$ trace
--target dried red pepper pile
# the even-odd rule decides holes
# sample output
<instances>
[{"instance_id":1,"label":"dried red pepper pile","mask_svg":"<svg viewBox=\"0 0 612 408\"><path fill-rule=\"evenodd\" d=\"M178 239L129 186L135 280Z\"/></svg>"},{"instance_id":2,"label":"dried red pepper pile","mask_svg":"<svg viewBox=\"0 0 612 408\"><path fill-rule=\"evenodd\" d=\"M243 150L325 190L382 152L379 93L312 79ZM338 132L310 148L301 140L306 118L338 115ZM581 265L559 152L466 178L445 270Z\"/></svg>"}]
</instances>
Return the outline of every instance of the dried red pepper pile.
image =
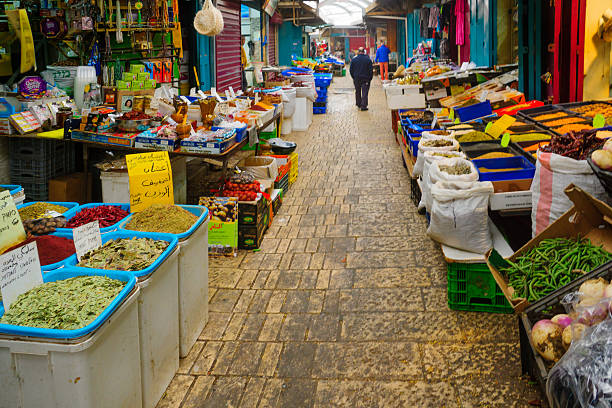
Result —
<instances>
[{"instance_id":1,"label":"dried red pepper pile","mask_svg":"<svg viewBox=\"0 0 612 408\"><path fill-rule=\"evenodd\" d=\"M605 141L596 137L596 131L590 130L589 131L569 132L562 135L555 135L551 138L551 142L547 145L540 148L540 151L554 153L577 160L585 160L593 150L601 148Z\"/></svg>"},{"instance_id":2,"label":"dried red pepper pile","mask_svg":"<svg viewBox=\"0 0 612 408\"><path fill-rule=\"evenodd\" d=\"M150 119L153 117L144 113L133 110L123 114L120 118L120 119L127 120L139 120Z\"/></svg>"},{"instance_id":3,"label":"dried red pepper pile","mask_svg":"<svg viewBox=\"0 0 612 408\"><path fill-rule=\"evenodd\" d=\"M30 237L24 241L8 249L7 252L33 242L37 242L37 248L41 266L49 265L64 260L76 252L73 241L67 238L49 235L41 235L43 236Z\"/></svg>"},{"instance_id":4,"label":"dried red pepper pile","mask_svg":"<svg viewBox=\"0 0 612 408\"><path fill-rule=\"evenodd\" d=\"M124 218L130 214L118 206L102 205L103 206L89 207L84 209L75 214L72 218L69 219L66 225L67 228L73 228L81 226L97 220L99 221L99 227L102 228L111 226L122 220Z\"/></svg>"}]
</instances>

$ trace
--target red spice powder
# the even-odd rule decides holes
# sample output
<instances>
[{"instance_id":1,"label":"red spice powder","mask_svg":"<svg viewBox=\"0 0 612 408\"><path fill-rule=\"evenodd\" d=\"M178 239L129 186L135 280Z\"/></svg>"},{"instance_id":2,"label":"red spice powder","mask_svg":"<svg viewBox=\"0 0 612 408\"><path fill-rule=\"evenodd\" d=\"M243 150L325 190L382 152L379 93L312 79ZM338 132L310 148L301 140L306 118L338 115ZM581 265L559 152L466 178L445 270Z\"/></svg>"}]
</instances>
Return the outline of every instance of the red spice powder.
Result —
<instances>
[{"instance_id":1,"label":"red spice powder","mask_svg":"<svg viewBox=\"0 0 612 408\"><path fill-rule=\"evenodd\" d=\"M31 237L20 243L8 249L6 252L20 247L30 243L36 241L41 266L43 266L59 262L64 260L76 252L73 241L67 238L49 235L41 235L43 236Z\"/></svg>"}]
</instances>

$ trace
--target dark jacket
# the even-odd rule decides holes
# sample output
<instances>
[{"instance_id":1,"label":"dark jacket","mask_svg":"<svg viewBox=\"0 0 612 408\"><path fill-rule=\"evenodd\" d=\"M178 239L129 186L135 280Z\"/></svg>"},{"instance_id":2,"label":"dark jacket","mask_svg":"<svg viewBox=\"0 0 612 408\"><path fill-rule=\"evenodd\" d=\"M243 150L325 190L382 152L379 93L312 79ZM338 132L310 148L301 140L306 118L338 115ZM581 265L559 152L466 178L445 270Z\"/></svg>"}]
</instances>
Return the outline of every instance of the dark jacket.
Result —
<instances>
[{"instance_id":1,"label":"dark jacket","mask_svg":"<svg viewBox=\"0 0 612 408\"><path fill-rule=\"evenodd\" d=\"M368 55L363 54L359 54L351 61L350 66L350 73L351 77L355 80L363 80L372 81L373 76L372 62Z\"/></svg>"}]
</instances>

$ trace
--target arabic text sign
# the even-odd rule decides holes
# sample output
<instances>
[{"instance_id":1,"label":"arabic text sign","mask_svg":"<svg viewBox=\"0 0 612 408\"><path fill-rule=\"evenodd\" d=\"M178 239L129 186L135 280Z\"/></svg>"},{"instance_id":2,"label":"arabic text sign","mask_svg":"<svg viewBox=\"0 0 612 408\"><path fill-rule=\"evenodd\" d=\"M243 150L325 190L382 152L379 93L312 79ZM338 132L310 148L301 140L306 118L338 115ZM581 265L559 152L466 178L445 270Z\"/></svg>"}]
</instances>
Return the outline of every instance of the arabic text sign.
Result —
<instances>
[{"instance_id":1,"label":"arabic text sign","mask_svg":"<svg viewBox=\"0 0 612 408\"><path fill-rule=\"evenodd\" d=\"M159 152L141 153L126 156L130 186L130 203L132 212L139 212L155 203L173 205L174 203L172 173L168 152L164 151Z\"/></svg>"},{"instance_id":2,"label":"arabic text sign","mask_svg":"<svg viewBox=\"0 0 612 408\"><path fill-rule=\"evenodd\" d=\"M14 245L25 240L26 236L20 216L9 190L4 191L0 192L0 253Z\"/></svg>"},{"instance_id":3,"label":"arabic text sign","mask_svg":"<svg viewBox=\"0 0 612 408\"><path fill-rule=\"evenodd\" d=\"M2 294L2 299L5 310L9 309L11 304L16 300L19 295L43 283L42 275L36 242L31 243L15 249L0 256L0 290Z\"/></svg>"}]
</instances>

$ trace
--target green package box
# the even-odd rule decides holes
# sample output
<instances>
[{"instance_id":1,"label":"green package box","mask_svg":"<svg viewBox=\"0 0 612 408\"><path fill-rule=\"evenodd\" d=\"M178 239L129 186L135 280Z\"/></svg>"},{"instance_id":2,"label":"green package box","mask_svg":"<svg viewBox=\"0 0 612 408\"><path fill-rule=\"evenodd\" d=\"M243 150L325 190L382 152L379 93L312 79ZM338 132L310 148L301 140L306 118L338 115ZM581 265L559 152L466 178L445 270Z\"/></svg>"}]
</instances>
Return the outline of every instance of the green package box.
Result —
<instances>
[{"instance_id":1,"label":"green package box","mask_svg":"<svg viewBox=\"0 0 612 408\"><path fill-rule=\"evenodd\" d=\"M143 90L144 88L144 81L132 81L131 84L132 84L132 88L131 89L135 91L138 90Z\"/></svg>"},{"instance_id":2,"label":"green package box","mask_svg":"<svg viewBox=\"0 0 612 408\"><path fill-rule=\"evenodd\" d=\"M133 77L135 76L134 73L128 72L124 72L122 75L122 80L125 81L131 82L132 81L136 78Z\"/></svg>"},{"instance_id":3,"label":"green package box","mask_svg":"<svg viewBox=\"0 0 612 408\"><path fill-rule=\"evenodd\" d=\"M156 87L156 81L152 79L147 79L149 80L144 81L144 89L155 89Z\"/></svg>"},{"instance_id":4,"label":"green package box","mask_svg":"<svg viewBox=\"0 0 612 408\"><path fill-rule=\"evenodd\" d=\"M142 64L132 64L130 67L130 72L138 74L139 73L145 72L145 66Z\"/></svg>"},{"instance_id":5,"label":"green package box","mask_svg":"<svg viewBox=\"0 0 612 408\"><path fill-rule=\"evenodd\" d=\"M141 72L137 74L137 78L133 78L136 80L141 81L145 81L149 79L150 79L150 73L146 72Z\"/></svg>"},{"instance_id":6,"label":"green package box","mask_svg":"<svg viewBox=\"0 0 612 408\"><path fill-rule=\"evenodd\" d=\"M132 85L131 82L119 80L117 82L117 88L120 90L130 90Z\"/></svg>"}]
</instances>

